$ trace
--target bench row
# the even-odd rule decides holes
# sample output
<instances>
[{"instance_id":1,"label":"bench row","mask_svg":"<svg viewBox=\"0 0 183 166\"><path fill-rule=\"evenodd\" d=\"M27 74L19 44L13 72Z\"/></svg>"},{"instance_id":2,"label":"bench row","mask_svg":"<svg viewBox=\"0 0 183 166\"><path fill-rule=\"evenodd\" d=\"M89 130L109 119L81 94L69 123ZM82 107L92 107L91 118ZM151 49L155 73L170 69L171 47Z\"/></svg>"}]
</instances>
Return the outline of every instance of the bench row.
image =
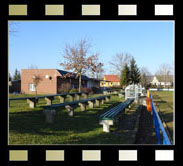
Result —
<instances>
[{"instance_id":1,"label":"bench row","mask_svg":"<svg viewBox=\"0 0 183 166\"><path fill-rule=\"evenodd\" d=\"M120 93L116 90L104 90L103 93L104 95L111 94L116 94Z\"/></svg>"},{"instance_id":2,"label":"bench row","mask_svg":"<svg viewBox=\"0 0 183 166\"><path fill-rule=\"evenodd\" d=\"M105 101L110 101L110 96L100 96L98 97L90 98L82 100L70 102L63 103L50 105L48 106L41 106L43 107L43 111L45 115L46 119L47 124L48 123L52 123L54 121L54 117L56 113L56 109L61 107L65 107L67 109L69 117L70 116L74 116L74 109L79 106L80 106L81 110L81 111L85 111L86 110L86 106L89 105L89 108L94 108L94 104L96 104L96 106L100 106L100 104L104 104Z\"/></svg>"},{"instance_id":3,"label":"bench row","mask_svg":"<svg viewBox=\"0 0 183 166\"><path fill-rule=\"evenodd\" d=\"M11 98L9 99L9 103L10 105L10 101L17 100L27 100L27 103L29 103L29 107L31 108L35 108L37 103L38 103L39 99L45 98L44 99L46 100L47 104L48 105L52 105L52 103L56 96L60 99L60 103L64 103L67 96L69 96L71 102L74 101L74 97L76 97L78 101L79 99L80 101L80 97L83 96L84 96L85 99L89 98L88 97L88 93L86 92L79 92L77 93L67 93L52 95L50 95L30 97L15 98Z\"/></svg>"},{"instance_id":4,"label":"bench row","mask_svg":"<svg viewBox=\"0 0 183 166\"><path fill-rule=\"evenodd\" d=\"M100 114L99 120L99 124L103 125L103 131L106 132L110 132L110 125L115 125L113 124L118 123L120 117L125 111L125 109L129 107L131 103L132 104L134 100L135 99L127 99L127 100L110 109L106 112L101 115Z\"/></svg>"}]
</instances>

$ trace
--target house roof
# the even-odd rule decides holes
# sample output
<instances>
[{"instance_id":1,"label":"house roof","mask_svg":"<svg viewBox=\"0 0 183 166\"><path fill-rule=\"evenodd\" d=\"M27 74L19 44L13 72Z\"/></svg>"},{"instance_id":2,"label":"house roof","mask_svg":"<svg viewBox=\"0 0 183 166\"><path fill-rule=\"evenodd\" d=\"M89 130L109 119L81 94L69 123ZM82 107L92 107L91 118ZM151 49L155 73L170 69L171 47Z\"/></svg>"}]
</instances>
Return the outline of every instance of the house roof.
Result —
<instances>
[{"instance_id":1,"label":"house roof","mask_svg":"<svg viewBox=\"0 0 183 166\"><path fill-rule=\"evenodd\" d=\"M100 79L94 78L90 78L88 77L89 80L94 81L102 81Z\"/></svg>"},{"instance_id":2,"label":"house roof","mask_svg":"<svg viewBox=\"0 0 183 166\"><path fill-rule=\"evenodd\" d=\"M57 70L61 75L62 76L68 73L73 73L71 72L70 72L62 70L57 69ZM81 79L82 77L82 80L88 80L90 78L86 77L88 76L82 75ZM70 76L70 78L76 78L76 74L72 74L74 75Z\"/></svg>"},{"instance_id":3,"label":"house roof","mask_svg":"<svg viewBox=\"0 0 183 166\"><path fill-rule=\"evenodd\" d=\"M69 77L71 78L76 79L79 79L77 78L76 77L76 73L72 74L73 73L68 71L57 69L21 69L24 70L42 70L40 71L45 70L54 70L55 72L55 70L61 75L59 76L63 76L69 73L73 75ZM85 75L82 75L82 80L88 80L99 81L101 81L95 78L90 78Z\"/></svg>"},{"instance_id":4,"label":"house roof","mask_svg":"<svg viewBox=\"0 0 183 166\"><path fill-rule=\"evenodd\" d=\"M158 75L152 75L150 76L146 76L149 83L152 82L155 77L156 77L156 78L159 82L163 82L162 77ZM168 77L167 75L167 80L171 81L169 82L173 81L173 75L169 75Z\"/></svg>"},{"instance_id":5,"label":"house roof","mask_svg":"<svg viewBox=\"0 0 183 166\"><path fill-rule=\"evenodd\" d=\"M20 79L18 80L13 80L10 82L20 82L22 80Z\"/></svg>"},{"instance_id":6,"label":"house roof","mask_svg":"<svg viewBox=\"0 0 183 166\"><path fill-rule=\"evenodd\" d=\"M146 76L147 80L149 83L152 82L152 81L154 77L153 75L148 75L150 76Z\"/></svg>"},{"instance_id":7,"label":"house roof","mask_svg":"<svg viewBox=\"0 0 183 166\"><path fill-rule=\"evenodd\" d=\"M164 82L164 76L156 75L155 76L159 82ZM173 75L167 75L169 76L165 76L167 81L170 82L174 81L173 80Z\"/></svg>"},{"instance_id":8,"label":"house roof","mask_svg":"<svg viewBox=\"0 0 183 166\"><path fill-rule=\"evenodd\" d=\"M104 75L104 77L106 81L115 82L120 82L120 80L118 76L119 75Z\"/></svg>"}]
</instances>

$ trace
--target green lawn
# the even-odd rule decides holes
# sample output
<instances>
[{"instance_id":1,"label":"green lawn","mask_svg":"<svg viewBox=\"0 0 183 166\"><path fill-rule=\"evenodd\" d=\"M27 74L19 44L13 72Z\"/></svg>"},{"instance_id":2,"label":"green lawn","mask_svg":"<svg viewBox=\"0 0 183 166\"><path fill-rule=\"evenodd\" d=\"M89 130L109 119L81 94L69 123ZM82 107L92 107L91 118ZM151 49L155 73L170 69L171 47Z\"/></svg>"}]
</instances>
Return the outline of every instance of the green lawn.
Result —
<instances>
[{"instance_id":1,"label":"green lawn","mask_svg":"<svg viewBox=\"0 0 183 166\"><path fill-rule=\"evenodd\" d=\"M42 110L41 105L45 105L46 103L42 98L37 105L37 108L33 109L29 108L29 107L25 100L23 101L11 101L9 112L9 145L16 144L129 144L129 137L125 136L121 137L118 135L112 133L114 132L108 133L104 133L101 125L99 125L99 115L103 113L120 102L122 100L117 96L112 95L110 102L104 104L99 107L95 107L94 109L89 109L87 106L87 111L81 112L79 107L76 109L73 117L69 117L66 110L63 108L59 108L57 111L55 120L54 124L46 124L44 116ZM59 103L59 99L55 99L53 103ZM112 127L112 131L116 129L116 127ZM15 97L11 95L10 98ZM88 97L93 97L92 95Z\"/></svg>"},{"instance_id":2,"label":"green lawn","mask_svg":"<svg viewBox=\"0 0 183 166\"><path fill-rule=\"evenodd\" d=\"M42 99L39 99L39 101L36 105L36 108L35 109L29 108L29 105L26 100L18 100L10 101L9 110L10 113L15 112L19 112L23 111L24 113L25 109L27 111L38 110L42 110L41 106L46 105L46 101L43 97ZM21 94L23 95L14 95L10 94L9 97L10 98L28 97L31 97L36 95ZM55 97L54 101L53 99L53 104L59 104L60 102L59 98L57 97ZM99 96L103 94L99 94L97 95L89 95L89 98ZM68 96L65 101L68 102L70 101ZM45 95L37 95L40 96L47 96ZM84 99L84 97L81 97L81 99ZM75 100L77 100L76 97Z\"/></svg>"},{"instance_id":3,"label":"green lawn","mask_svg":"<svg viewBox=\"0 0 183 166\"><path fill-rule=\"evenodd\" d=\"M174 126L173 115L174 108L173 105L173 93L175 92L155 91L151 91L152 97L153 95L153 100L156 104L157 109L160 111L160 115L163 121L167 124L170 135L173 140L173 124Z\"/></svg>"}]
</instances>

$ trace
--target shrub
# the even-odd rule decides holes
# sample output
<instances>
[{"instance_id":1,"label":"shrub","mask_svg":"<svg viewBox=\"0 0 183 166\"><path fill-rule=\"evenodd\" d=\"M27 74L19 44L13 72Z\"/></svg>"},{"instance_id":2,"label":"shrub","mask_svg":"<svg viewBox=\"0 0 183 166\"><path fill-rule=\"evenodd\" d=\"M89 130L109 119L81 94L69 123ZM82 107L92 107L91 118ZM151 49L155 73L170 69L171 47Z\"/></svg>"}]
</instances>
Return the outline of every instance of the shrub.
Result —
<instances>
[{"instance_id":1,"label":"shrub","mask_svg":"<svg viewBox=\"0 0 183 166\"><path fill-rule=\"evenodd\" d=\"M113 86L115 87L111 87L111 89L120 90L123 88L119 86Z\"/></svg>"},{"instance_id":2,"label":"shrub","mask_svg":"<svg viewBox=\"0 0 183 166\"><path fill-rule=\"evenodd\" d=\"M88 94L93 94L93 93L92 89L88 88L84 87L86 88L81 88L81 91L86 92L88 92Z\"/></svg>"},{"instance_id":3,"label":"shrub","mask_svg":"<svg viewBox=\"0 0 183 166\"><path fill-rule=\"evenodd\" d=\"M147 84L144 86L147 91L151 86L151 84Z\"/></svg>"},{"instance_id":4,"label":"shrub","mask_svg":"<svg viewBox=\"0 0 183 166\"><path fill-rule=\"evenodd\" d=\"M159 89L163 89L165 87L163 85L159 85L158 87Z\"/></svg>"},{"instance_id":5,"label":"shrub","mask_svg":"<svg viewBox=\"0 0 183 166\"><path fill-rule=\"evenodd\" d=\"M150 88L157 88L157 85L155 85L151 84Z\"/></svg>"},{"instance_id":6,"label":"shrub","mask_svg":"<svg viewBox=\"0 0 183 166\"><path fill-rule=\"evenodd\" d=\"M117 86L115 87L111 87L112 91L113 90L119 91L123 89L122 88Z\"/></svg>"},{"instance_id":7,"label":"shrub","mask_svg":"<svg viewBox=\"0 0 183 166\"><path fill-rule=\"evenodd\" d=\"M100 89L96 87L92 87L91 90L94 92L92 93L97 93L101 90Z\"/></svg>"},{"instance_id":8,"label":"shrub","mask_svg":"<svg viewBox=\"0 0 183 166\"><path fill-rule=\"evenodd\" d=\"M74 88L70 90L69 93L74 93L78 92L76 88L75 90Z\"/></svg>"}]
</instances>

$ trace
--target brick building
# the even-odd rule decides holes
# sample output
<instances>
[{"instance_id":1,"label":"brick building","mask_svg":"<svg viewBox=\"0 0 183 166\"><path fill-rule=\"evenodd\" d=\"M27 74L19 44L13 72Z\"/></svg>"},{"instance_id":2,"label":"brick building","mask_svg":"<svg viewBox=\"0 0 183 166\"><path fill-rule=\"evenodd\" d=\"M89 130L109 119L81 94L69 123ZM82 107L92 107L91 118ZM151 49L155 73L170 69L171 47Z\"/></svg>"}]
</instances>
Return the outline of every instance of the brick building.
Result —
<instances>
[{"instance_id":1,"label":"brick building","mask_svg":"<svg viewBox=\"0 0 183 166\"><path fill-rule=\"evenodd\" d=\"M27 94L35 94L35 87L33 81L34 76L39 75L41 78L42 79L38 85L37 89L37 93L40 94L56 94L64 92L67 92L69 89L74 88L78 88L79 86L79 82L75 75L73 76L64 78L63 76L69 72L61 70L55 69L22 69L21 74L21 92ZM87 80L90 79L86 76L82 75L82 87L87 87Z\"/></svg>"}]
</instances>

